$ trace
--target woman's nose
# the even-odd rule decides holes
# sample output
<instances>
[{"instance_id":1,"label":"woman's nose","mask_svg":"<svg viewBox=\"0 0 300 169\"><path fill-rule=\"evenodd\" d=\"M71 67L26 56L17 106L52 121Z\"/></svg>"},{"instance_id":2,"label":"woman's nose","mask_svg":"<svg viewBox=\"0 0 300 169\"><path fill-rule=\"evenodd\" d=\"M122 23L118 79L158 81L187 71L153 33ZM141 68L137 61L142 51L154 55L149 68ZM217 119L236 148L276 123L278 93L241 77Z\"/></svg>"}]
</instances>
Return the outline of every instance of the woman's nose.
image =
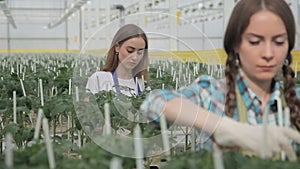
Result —
<instances>
[{"instance_id":1,"label":"woman's nose","mask_svg":"<svg viewBox=\"0 0 300 169\"><path fill-rule=\"evenodd\" d=\"M270 60L274 57L274 49L272 45L272 43L266 43L265 47L264 45L262 56L264 56L262 57L269 61Z\"/></svg>"},{"instance_id":2,"label":"woman's nose","mask_svg":"<svg viewBox=\"0 0 300 169\"><path fill-rule=\"evenodd\" d=\"M129 58L134 61L137 61L141 59L144 55L144 51L142 50L139 50L135 51L130 54L129 54L128 58Z\"/></svg>"},{"instance_id":3,"label":"woman's nose","mask_svg":"<svg viewBox=\"0 0 300 169\"><path fill-rule=\"evenodd\" d=\"M130 54L130 58L133 60L137 60L138 58L137 52L134 52Z\"/></svg>"}]
</instances>

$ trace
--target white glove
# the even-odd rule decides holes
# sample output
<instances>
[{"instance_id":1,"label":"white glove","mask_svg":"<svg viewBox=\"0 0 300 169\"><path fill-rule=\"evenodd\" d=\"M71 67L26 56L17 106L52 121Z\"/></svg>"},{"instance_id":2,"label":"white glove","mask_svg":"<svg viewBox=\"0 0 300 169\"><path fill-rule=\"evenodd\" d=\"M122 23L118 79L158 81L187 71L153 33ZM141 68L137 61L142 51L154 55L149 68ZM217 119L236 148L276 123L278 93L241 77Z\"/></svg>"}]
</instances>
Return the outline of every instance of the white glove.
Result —
<instances>
[{"instance_id":1,"label":"white glove","mask_svg":"<svg viewBox=\"0 0 300 169\"><path fill-rule=\"evenodd\" d=\"M214 137L217 144L224 146L237 146L245 150L249 150L254 152L260 154L263 147L263 125L251 125L244 123L237 122L232 119L227 117L223 117L214 133ZM270 158L283 151L287 156L290 161L295 161L297 158L296 154L289 140L289 139L293 139L295 142L300 143L300 133L296 131L289 128L285 128L272 125L267 125L267 144L266 157Z\"/></svg>"}]
</instances>

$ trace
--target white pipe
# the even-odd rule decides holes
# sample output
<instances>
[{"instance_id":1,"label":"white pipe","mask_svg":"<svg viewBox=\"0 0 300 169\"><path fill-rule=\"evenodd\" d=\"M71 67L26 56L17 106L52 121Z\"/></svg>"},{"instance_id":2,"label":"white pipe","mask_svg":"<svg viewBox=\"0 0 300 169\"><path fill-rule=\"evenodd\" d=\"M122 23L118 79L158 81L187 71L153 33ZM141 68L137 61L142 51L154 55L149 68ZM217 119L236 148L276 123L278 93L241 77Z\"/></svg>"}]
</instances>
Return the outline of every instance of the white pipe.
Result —
<instances>
[{"instance_id":1,"label":"white pipe","mask_svg":"<svg viewBox=\"0 0 300 169\"><path fill-rule=\"evenodd\" d=\"M40 88L38 89L40 89L41 101L41 106L43 107L44 106L44 102L43 89L42 79L39 79L39 84Z\"/></svg>"},{"instance_id":2,"label":"white pipe","mask_svg":"<svg viewBox=\"0 0 300 169\"><path fill-rule=\"evenodd\" d=\"M116 157L114 157L110 162L110 169L122 169L122 165L121 167L122 163L122 162L120 158Z\"/></svg>"},{"instance_id":3,"label":"white pipe","mask_svg":"<svg viewBox=\"0 0 300 169\"><path fill-rule=\"evenodd\" d=\"M5 139L6 137L5 142L6 147L5 152L5 163L7 168L13 168L13 145L12 141L13 141L12 135L11 133L7 133Z\"/></svg>"},{"instance_id":4,"label":"white pipe","mask_svg":"<svg viewBox=\"0 0 300 169\"><path fill-rule=\"evenodd\" d=\"M139 125L138 123L134 129L134 147L136 162L136 168L138 169L142 169L144 168L143 163L143 147L142 143L141 130Z\"/></svg>"},{"instance_id":5,"label":"white pipe","mask_svg":"<svg viewBox=\"0 0 300 169\"><path fill-rule=\"evenodd\" d=\"M167 159L169 162L170 158L170 146L167 133L167 127L166 120L164 114L162 114L160 118L160 125L162 137L163 143L164 152L166 152Z\"/></svg>"},{"instance_id":6,"label":"white pipe","mask_svg":"<svg viewBox=\"0 0 300 169\"><path fill-rule=\"evenodd\" d=\"M75 101L78 102L79 102L79 91L78 86L75 86L75 97L76 97Z\"/></svg>"},{"instance_id":7,"label":"white pipe","mask_svg":"<svg viewBox=\"0 0 300 169\"><path fill-rule=\"evenodd\" d=\"M104 106L105 120L105 134L107 135L111 135L111 127L110 116L109 103L105 103Z\"/></svg>"},{"instance_id":8,"label":"white pipe","mask_svg":"<svg viewBox=\"0 0 300 169\"><path fill-rule=\"evenodd\" d=\"M38 110L38 115L36 124L34 134L34 140L37 140L39 138L39 134L41 126L41 123L43 115L43 110L41 109Z\"/></svg>"},{"instance_id":9,"label":"white pipe","mask_svg":"<svg viewBox=\"0 0 300 169\"><path fill-rule=\"evenodd\" d=\"M72 89L72 81L73 80L69 79L69 93L67 94L71 95Z\"/></svg>"},{"instance_id":10,"label":"white pipe","mask_svg":"<svg viewBox=\"0 0 300 169\"><path fill-rule=\"evenodd\" d=\"M17 116L16 103L17 105L16 100L16 91L13 91L13 122L16 123L17 123Z\"/></svg>"},{"instance_id":11,"label":"white pipe","mask_svg":"<svg viewBox=\"0 0 300 169\"><path fill-rule=\"evenodd\" d=\"M224 169L224 165L222 151L221 151L216 143L213 143L213 155L214 169Z\"/></svg>"},{"instance_id":12,"label":"white pipe","mask_svg":"<svg viewBox=\"0 0 300 169\"><path fill-rule=\"evenodd\" d=\"M266 153L268 148L268 144L267 131L268 123L267 125L269 109L267 106L264 108L263 115L263 130L261 134L262 134L262 145L261 154L261 158L264 159L266 158Z\"/></svg>"},{"instance_id":13,"label":"white pipe","mask_svg":"<svg viewBox=\"0 0 300 169\"><path fill-rule=\"evenodd\" d=\"M54 169L55 167L55 162L53 149L52 144L50 138L49 127L47 118L43 118L43 124L44 136L46 145L48 160L50 169Z\"/></svg>"},{"instance_id":14,"label":"white pipe","mask_svg":"<svg viewBox=\"0 0 300 169\"><path fill-rule=\"evenodd\" d=\"M275 99L277 103L278 120L278 123L279 127L283 127L283 115L282 108L283 110L282 104L282 100L278 97L275 98ZM281 152L281 159L284 160L285 158L285 154L282 150Z\"/></svg>"},{"instance_id":15,"label":"white pipe","mask_svg":"<svg viewBox=\"0 0 300 169\"><path fill-rule=\"evenodd\" d=\"M23 81L24 80L20 79L21 87L23 92L23 96L26 96L25 88L24 87Z\"/></svg>"}]
</instances>

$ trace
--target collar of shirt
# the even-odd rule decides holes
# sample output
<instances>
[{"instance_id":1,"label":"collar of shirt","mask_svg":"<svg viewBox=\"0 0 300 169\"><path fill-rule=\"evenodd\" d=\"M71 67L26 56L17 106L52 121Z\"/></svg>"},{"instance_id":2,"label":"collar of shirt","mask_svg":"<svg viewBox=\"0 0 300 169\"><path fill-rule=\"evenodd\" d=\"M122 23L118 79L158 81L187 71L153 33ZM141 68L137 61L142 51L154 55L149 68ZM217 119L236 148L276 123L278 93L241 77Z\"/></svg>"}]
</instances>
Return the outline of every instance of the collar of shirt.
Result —
<instances>
[{"instance_id":1,"label":"collar of shirt","mask_svg":"<svg viewBox=\"0 0 300 169\"><path fill-rule=\"evenodd\" d=\"M262 123L262 112L263 112L261 108L261 99L252 91L247 82L243 77L243 72L240 68L238 76L237 77L237 85L238 87L245 104L247 110L249 110L248 117L248 121L253 124ZM276 103L275 98L280 98L280 86L281 88L280 82L276 81L275 84L272 89L272 93L270 99L267 104L266 106L270 107L270 112L274 112L270 115L272 116L268 120L272 123L273 120L275 124L275 117L274 113L277 106Z\"/></svg>"}]
</instances>

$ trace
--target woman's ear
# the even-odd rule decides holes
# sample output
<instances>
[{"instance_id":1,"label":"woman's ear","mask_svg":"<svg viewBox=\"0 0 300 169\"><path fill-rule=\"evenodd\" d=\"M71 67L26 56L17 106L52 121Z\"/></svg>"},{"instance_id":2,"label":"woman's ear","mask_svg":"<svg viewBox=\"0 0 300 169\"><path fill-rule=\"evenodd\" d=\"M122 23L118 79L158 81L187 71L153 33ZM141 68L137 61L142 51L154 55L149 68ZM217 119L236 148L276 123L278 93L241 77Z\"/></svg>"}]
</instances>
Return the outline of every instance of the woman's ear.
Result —
<instances>
[{"instance_id":1,"label":"woman's ear","mask_svg":"<svg viewBox=\"0 0 300 169\"><path fill-rule=\"evenodd\" d=\"M120 45L118 44L116 44L114 48L115 48L115 52L119 52L120 50Z\"/></svg>"},{"instance_id":2,"label":"woman's ear","mask_svg":"<svg viewBox=\"0 0 300 169\"><path fill-rule=\"evenodd\" d=\"M237 47L234 47L234 51L235 53L239 53L239 46L235 46Z\"/></svg>"}]
</instances>

